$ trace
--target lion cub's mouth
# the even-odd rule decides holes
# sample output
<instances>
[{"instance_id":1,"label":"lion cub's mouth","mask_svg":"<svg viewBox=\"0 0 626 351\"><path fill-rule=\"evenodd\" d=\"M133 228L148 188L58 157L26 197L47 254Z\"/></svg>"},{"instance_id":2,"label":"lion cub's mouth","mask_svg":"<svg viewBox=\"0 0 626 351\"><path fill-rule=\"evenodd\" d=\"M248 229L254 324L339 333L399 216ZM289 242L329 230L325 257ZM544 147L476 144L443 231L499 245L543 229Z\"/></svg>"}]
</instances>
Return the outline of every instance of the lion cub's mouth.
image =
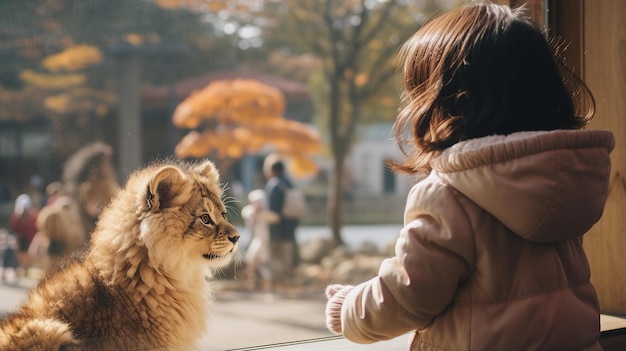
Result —
<instances>
[{"instance_id":1,"label":"lion cub's mouth","mask_svg":"<svg viewBox=\"0 0 626 351\"><path fill-rule=\"evenodd\" d=\"M221 257L221 256L218 255L214 253L210 253L208 254L203 254L203 257L209 260L217 259Z\"/></svg>"}]
</instances>

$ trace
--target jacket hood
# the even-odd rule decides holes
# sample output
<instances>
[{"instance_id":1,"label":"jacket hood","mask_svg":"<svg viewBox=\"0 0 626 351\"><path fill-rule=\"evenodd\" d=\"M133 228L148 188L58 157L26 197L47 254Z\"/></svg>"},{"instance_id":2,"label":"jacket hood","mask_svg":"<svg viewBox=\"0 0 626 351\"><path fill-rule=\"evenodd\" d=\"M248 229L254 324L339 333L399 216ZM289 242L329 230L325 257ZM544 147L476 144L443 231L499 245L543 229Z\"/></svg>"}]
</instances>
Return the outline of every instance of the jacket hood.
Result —
<instances>
[{"instance_id":1,"label":"jacket hood","mask_svg":"<svg viewBox=\"0 0 626 351\"><path fill-rule=\"evenodd\" d=\"M614 146L613 133L605 130L557 130L545 132L521 132L503 136L498 135L464 141L449 148L431 162L434 174L469 198L519 236L529 241L545 243L562 241L583 235L601 217L607 195L611 164L609 155Z\"/></svg>"}]
</instances>

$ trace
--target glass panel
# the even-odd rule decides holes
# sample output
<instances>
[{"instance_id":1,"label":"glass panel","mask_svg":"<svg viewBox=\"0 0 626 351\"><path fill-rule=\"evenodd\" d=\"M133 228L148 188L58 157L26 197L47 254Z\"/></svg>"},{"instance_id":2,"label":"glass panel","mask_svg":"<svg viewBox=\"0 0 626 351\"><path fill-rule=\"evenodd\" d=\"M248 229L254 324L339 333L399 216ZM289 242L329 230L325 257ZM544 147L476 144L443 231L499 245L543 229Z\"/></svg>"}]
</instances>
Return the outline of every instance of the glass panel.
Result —
<instances>
[{"instance_id":1,"label":"glass panel","mask_svg":"<svg viewBox=\"0 0 626 351\"><path fill-rule=\"evenodd\" d=\"M400 85L395 58L400 45L433 14L463 2L452 0L322 0L318 1L280 0L34 0L0 1L0 229L1 274L0 313L15 312L44 276L84 249L97 225L118 233L105 242L115 246L127 239L138 244L137 248L119 247L112 251L116 257L97 269L129 269L122 277L138 277L132 285L184 278L163 273L166 262L145 263L156 270L150 274L131 264L118 266L132 250L147 250L145 260L157 259L146 232L177 229L174 218L153 228L148 219L160 210L147 180L137 186L137 203L127 203L119 216L99 217L134 172L160 162L212 160L220 173L227 218L242 235L233 262L205 276L215 293L204 336L200 337L200 349L228 349L330 337L324 321L324 287L332 282L357 283L376 274L381 259L393 254L393 243L402 224L403 205L412 181L386 170L386 159L401 157L391 138L391 129L398 106ZM295 264L286 280L278 280L277 262L254 268L253 233L244 215L253 190L266 189L267 206L273 206L264 161L276 152L281 155L291 185L302 190L307 201L307 215L298 221L291 249L282 250ZM22 234L10 221L20 195L28 195L34 213L29 234ZM171 236L190 238L190 232L220 219L222 210L214 212L205 209L211 219L194 212L202 222L190 222ZM72 211L56 237L48 219L63 213L60 207L49 207L63 195L63 210ZM163 260L184 262L199 243L179 248L173 245ZM66 317L84 315L88 326L94 308L105 304L105 293L98 305L80 307L81 313L64 311ZM68 297L78 289L69 276L55 283ZM122 231L125 215L142 212L142 223ZM172 205L182 189L158 196L161 206ZM145 288L163 293L167 284ZM167 191L172 184L167 182L158 191ZM114 319L102 311L106 323ZM135 326L122 328L134 334ZM170 301L158 306L176 305ZM213 251L204 258L215 258Z\"/></svg>"}]
</instances>

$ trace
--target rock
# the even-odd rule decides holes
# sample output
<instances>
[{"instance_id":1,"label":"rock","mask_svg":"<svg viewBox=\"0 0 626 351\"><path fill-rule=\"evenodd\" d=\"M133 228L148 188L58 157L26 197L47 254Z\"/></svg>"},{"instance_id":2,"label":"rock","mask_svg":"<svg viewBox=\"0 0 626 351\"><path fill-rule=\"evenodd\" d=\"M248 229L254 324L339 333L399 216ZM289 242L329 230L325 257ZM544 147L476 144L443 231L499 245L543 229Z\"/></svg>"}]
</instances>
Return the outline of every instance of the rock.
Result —
<instances>
[{"instance_id":1,"label":"rock","mask_svg":"<svg viewBox=\"0 0 626 351\"><path fill-rule=\"evenodd\" d=\"M370 241L364 241L358 251L360 253L370 255L379 255L379 253L378 246L374 243Z\"/></svg>"},{"instance_id":2,"label":"rock","mask_svg":"<svg viewBox=\"0 0 626 351\"><path fill-rule=\"evenodd\" d=\"M376 276L378 272L380 264L384 258L380 256L371 256L360 254L351 259L344 261L338 264L331 274L332 281L345 284L357 284L370 279Z\"/></svg>"},{"instance_id":3,"label":"rock","mask_svg":"<svg viewBox=\"0 0 626 351\"><path fill-rule=\"evenodd\" d=\"M330 252L330 255L335 261L340 262L344 260L349 259L353 257L353 253L345 246L339 246L335 248Z\"/></svg>"},{"instance_id":4,"label":"rock","mask_svg":"<svg viewBox=\"0 0 626 351\"><path fill-rule=\"evenodd\" d=\"M331 274L332 280L338 283L345 284L350 284L354 282L354 277L358 272L358 267L355 261L350 260L339 263L333 270Z\"/></svg>"},{"instance_id":5,"label":"rock","mask_svg":"<svg viewBox=\"0 0 626 351\"><path fill-rule=\"evenodd\" d=\"M328 256L332 248L332 243L329 239L319 236L320 237L315 237L304 243L300 245L300 257L302 262L309 263L314 263L319 264L324 257Z\"/></svg>"}]
</instances>

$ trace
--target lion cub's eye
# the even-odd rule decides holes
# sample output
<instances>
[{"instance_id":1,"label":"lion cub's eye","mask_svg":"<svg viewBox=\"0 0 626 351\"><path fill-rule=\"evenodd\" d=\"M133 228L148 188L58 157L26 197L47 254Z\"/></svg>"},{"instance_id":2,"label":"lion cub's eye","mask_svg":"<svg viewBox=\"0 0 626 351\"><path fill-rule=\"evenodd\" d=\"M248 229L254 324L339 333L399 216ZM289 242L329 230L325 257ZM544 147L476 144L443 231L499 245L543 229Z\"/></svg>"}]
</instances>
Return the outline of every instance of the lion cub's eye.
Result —
<instances>
[{"instance_id":1,"label":"lion cub's eye","mask_svg":"<svg viewBox=\"0 0 626 351\"><path fill-rule=\"evenodd\" d=\"M200 218L203 223L207 225L213 225L215 224L213 220L211 218L209 214L203 213L205 214L200 215Z\"/></svg>"},{"instance_id":2,"label":"lion cub's eye","mask_svg":"<svg viewBox=\"0 0 626 351\"><path fill-rule=\"evenodd\" d=\"M227 213L226 212L222 212L222 215L223 219L227 220Z\"/></svg>"}]
</instances>

